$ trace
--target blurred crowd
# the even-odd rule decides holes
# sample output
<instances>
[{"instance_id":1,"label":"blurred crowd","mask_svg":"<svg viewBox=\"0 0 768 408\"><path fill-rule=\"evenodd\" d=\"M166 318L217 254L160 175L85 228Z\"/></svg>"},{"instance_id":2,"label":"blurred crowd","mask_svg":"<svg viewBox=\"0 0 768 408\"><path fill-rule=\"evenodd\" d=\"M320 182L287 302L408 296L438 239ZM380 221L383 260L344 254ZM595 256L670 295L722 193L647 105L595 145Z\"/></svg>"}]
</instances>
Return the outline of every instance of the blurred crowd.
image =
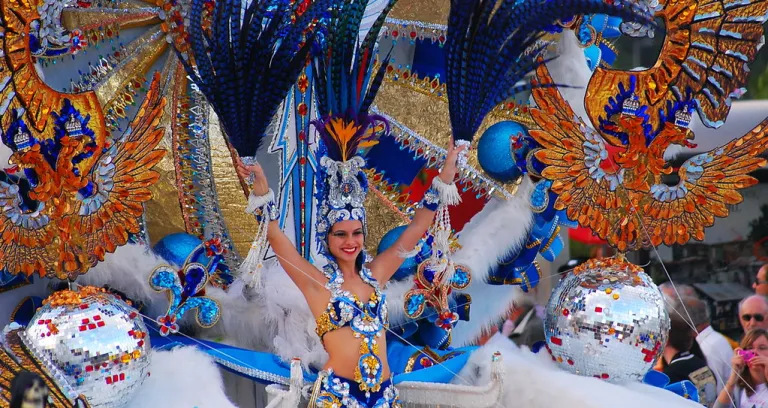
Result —
<instances>
[{"instance_id":1,"label":"blurred crowd","mask_svg":"<svg viewBox=\"0 0 768 408\"><path fill-rule=\"evenodd\" d=\"M671 321L671 326L668 340L656 369L668 375L671 382L689 380L694 383L699 391L701 403L709 407L768 408L768 388L766 384L768 376L768 275L768 264L759 269L752 286L754 294L740 301L738 308L738 316L742 331L738 342L714 330L711 325L709 306L699 296L693 287L686 285L675 285L669 282L659 286L665 300Z\"/></svg>"},{"instance_id":2,"label":"blurred crowd","mask_svg":"<svg viewBox=\"0 0 768 408\"><path fill-rule=\"evenodd\" d=\"M662 293L670 316L671 326L667 342L655 369L667 375L672 383L687 380L691 381L697 388L701 404L710 408L768 408L768 265L764 265L757 273L752 286L754 293L739 302L738 316L742 331L736 339L721 334L712 327L709 307L692 286L667 283L658 286ZM526 300L511 311L504 323L487 335L499 332L521 346L536 350L545 340L543 324L544 308Z\"/></svg>"}]
</instances>

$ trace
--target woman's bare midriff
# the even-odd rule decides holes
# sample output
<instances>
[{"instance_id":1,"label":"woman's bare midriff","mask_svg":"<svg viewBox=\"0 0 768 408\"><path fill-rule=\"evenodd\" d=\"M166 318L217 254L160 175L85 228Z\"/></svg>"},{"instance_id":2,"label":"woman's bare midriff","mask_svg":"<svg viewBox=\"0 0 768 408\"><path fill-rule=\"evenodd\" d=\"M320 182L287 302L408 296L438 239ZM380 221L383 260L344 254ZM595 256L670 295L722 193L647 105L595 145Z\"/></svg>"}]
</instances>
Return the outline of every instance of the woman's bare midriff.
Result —
<instances>
[{"instance_id":1,"label":"woman's bare midriff","mask_svg":"<svg viewBox=\"0 0 768 408\"><path fill-rule=\"evenodd\" d=\"M335 375L351 380L355 380L355 372L357 368L360 357L360 348L363 338L354 338L354 333L350 327L342 327L325 334L321 340L329 356L329 361L325 364L324 369L332 368ZM386 381L390 375L386 351L386 334L382 333L376 340L378 345L379 352L378 356L382 362L383 370L381 380Z\"/></svg>"}]
</instances>

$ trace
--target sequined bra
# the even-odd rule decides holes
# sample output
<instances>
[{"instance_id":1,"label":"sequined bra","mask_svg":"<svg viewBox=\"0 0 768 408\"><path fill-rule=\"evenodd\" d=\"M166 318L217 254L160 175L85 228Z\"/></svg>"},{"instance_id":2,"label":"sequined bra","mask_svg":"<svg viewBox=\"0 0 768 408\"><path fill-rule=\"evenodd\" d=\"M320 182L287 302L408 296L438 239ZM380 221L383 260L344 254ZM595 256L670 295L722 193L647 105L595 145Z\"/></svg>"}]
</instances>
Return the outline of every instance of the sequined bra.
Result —
<instances>
[{"instance_id":1,"label":"sequined bra","mask_svg":"<svg viewBox=\"0 0 768 408\"><path fill-rule=\"evenodd\" d=\"M331 293L330 301L326 309L316 320L317 325L316 332L322 341L324 335L331 331L347 326L351 328L356 338L362 338L360 349L360 356L354 379L359 385L361 390L369 396L370 392L378 392L381 388L383 368L379 355L378 338L382 335L388 326L388 316L386 302L386 297L381 291L377 282L372 276L370 269L364 266L360 272L362 280L372 286L374 290L367 302L363 302L349 292L340 288L344 281L342 274L335 263L330 261L323 270L328 280L326 287Z\"/></svg>"}]
</instances>

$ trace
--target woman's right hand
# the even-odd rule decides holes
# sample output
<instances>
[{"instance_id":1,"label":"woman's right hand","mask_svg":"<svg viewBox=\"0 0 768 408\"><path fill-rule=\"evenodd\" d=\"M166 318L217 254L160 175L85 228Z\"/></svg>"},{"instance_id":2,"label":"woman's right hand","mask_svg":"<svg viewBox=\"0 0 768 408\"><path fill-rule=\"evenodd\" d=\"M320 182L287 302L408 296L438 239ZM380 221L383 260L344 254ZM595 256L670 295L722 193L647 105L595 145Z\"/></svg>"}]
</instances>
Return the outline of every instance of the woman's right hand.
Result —
<instances>
[{"instance_id":1,"label":"woman's right hand","mask_svg":"<svg viewBox=\"0 0 768 408\"><path fill-rule=\"evenodd\" d=\"M731 363L732 369L729 380L727 381L727 385L731 386L735 385L742 371L746 364L741 354L740 355L741 348L736 348L734 351L734 355L732 358Z\"/></svg>"},{"instance_id":2,"label":"woman's right hand","mask_svg":"<svg viewBox=\"0 0 768 408\"><path fill-rule=\"evenodd\" d=\"M239 176L245 179L248 179L252 173L254 177L252 189L252 193L257 196L261 196L265 195L269 192L269 188L267 180L262 168L258 163L253 165L248 166L243 163L238 156L236 165L236 169Z\"/></svg>"}]
</instances>

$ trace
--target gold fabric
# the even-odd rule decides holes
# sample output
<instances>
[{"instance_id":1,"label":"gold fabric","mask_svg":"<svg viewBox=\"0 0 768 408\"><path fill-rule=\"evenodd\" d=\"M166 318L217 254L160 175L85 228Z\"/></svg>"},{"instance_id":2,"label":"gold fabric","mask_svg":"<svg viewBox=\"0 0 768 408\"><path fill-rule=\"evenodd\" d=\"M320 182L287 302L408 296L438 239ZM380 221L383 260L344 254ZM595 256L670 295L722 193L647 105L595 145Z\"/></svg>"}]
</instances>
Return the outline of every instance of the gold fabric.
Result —
<instances>
[{"instance_id":1,"label":"gold fabric","mask_svg":"<svg viewBox=\"0 0 768 408\"><path fill-rule=\"evenodd\" d=\"M121 29L157 24L161 22L156 13L138 10L132 13L124 13L118 10L111 12L104 9L95 10L94 9L66 9L62 11L61 18L61 22L63 27L68 30L80 29L84 31L101 27L111 26L115 25ZM122 3L121 6L126 5L131 3Z\"/></svg>"},{"instance_id":2,"label":"gold fabric","mask_svg":"<svg viewBox=\"0 0 768 408\"><path fill-rule=\"evenodd\" d=\"M209 137L211 153L211 165L220 211L230 235L232 242L239 254L247 255L258 225L254 217L246 213L247 197L243 189L240 179L236 172L231 154L215 113L211 110L209 117Z\"/></svg>"},{"instance_id":3,"label":"gold fabric","mask_svg":"<svg viewBox=\"0 0 768 408\"><path fill-rule=\"evenodd\" d=\"M400 0L393 8L389 16L392 18L407 20L413 20L430 23L446 25L450 9L450 0Z\"/></svg>"},{"instance_id":4,"label":"gold fabric","mask_svg":"<svg viewBox=\"0 0 768 408\"><path fill-rule=\"evenodd\" d=\"M129 59L118 69L111 72L107 80L101 83L94 91L100 103L105 107L104 111L106 112L111 104L120 103L121 95L124 91L126 86L132 79L143 78L152 66L157 60L167 49L167 44L160 28L156 27L143 35L128 46L126 52L135 56Z\"/></svg>"}]
</instances>

